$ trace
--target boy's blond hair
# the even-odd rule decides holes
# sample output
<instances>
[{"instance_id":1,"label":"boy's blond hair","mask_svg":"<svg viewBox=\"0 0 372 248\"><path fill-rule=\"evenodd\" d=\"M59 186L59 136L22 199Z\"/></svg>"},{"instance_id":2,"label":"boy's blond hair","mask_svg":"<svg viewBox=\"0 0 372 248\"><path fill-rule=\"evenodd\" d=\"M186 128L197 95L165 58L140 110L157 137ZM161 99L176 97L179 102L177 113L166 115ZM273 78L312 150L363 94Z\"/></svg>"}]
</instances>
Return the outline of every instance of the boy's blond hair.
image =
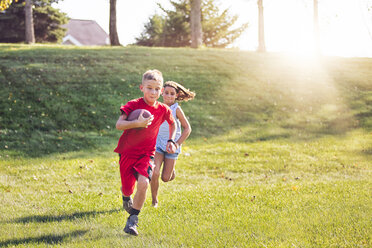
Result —
<instances>
[{"instance_id":1,"label":"boy's blond hair","mask_svg":"<svg viewBox=\"0 0 372 248\"><path fill-rule=\"evenodd\" d=\"M149 70L144 73L142 79L142 83L143 83L148 80L154 80L161 83L163 86L163 78L162 74L159 70L153 69L154 70Z\"/></svg>"}]
</instances>

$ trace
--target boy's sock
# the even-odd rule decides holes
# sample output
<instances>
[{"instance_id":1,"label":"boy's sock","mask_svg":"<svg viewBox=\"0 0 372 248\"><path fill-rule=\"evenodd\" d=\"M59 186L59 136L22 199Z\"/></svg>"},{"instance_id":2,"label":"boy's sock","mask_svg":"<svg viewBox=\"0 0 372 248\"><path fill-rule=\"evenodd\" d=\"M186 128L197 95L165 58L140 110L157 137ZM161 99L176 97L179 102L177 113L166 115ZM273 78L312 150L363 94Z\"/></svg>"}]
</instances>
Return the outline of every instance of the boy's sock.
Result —
<instances>
[{"instance_id":1,"label":"boy's sock","mask_svg":"<svg viewBox=\"0 0 372 248\"><path fill-rule=\"evenodd\" d=\"M130 216L135 215L137 215L138 216L140 212L141 211L133 208L129 211Z\"/></svg>"},{"instance_id":2,"label":"boy's sock","mask_svg":"<svg viewBox=\"0 0 372 248\"><path fill-rule=\"evenodd\" d=\"M133 202L130 196L127 197L123 195L122 197L123 201L123 206L124 210L128 212L129 213L132 207Z\"/></svg>"},{"instance_id":3,"label":"boy's sock","mask_svg":"<svg viewBox=\"0 0 372 248\"><path fill-rule=\"evenodd\" d=\"M130 196L127 197L123 195L122 197L123 201L129 201L131 199Z\"/></svg>"}]
</instances>

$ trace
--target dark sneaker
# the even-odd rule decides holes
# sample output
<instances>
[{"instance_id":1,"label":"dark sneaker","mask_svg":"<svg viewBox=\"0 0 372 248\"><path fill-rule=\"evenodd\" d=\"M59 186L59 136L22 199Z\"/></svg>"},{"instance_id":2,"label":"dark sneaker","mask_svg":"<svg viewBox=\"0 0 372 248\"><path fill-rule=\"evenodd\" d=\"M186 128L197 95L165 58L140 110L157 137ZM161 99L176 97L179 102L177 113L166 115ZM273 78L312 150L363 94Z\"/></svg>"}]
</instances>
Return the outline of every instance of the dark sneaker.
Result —
<instances>
[{"instance_id":1,"label":"dark sneaker","mask_svg":"<svg viewBox=\"0 0 372 248\"><path fill-rule=\"evenodd\" d=\"M132 215L128 217L126 225L124 229L125 232L131 235L137 236L138 234L137 228L138 224L138 216L136 215Z\"/></svg>"},{"instance_id":2,"label":"dark sneaker","mask_svg":"<svg viewBox=\"0 0 372 248\"><path fill-rule=\"evenodd\" d=\"M130 213L130 211L132 208L132 206L133 202L131 198L128 198L130 199L126 201L126 199L125 201L123 197L123 207L126 212Z\"/></svg>"}]
</instances>

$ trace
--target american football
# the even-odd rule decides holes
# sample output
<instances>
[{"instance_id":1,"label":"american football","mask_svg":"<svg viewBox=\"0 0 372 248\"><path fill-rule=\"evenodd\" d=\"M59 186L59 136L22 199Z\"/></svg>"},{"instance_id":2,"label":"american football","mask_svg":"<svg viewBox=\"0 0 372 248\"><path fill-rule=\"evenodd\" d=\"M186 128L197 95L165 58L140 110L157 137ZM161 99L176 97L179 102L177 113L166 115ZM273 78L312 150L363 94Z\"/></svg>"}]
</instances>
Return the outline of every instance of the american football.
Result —
<instances>
[{"instance_id":1,"label":"american football","mask_svg":"<svg viewBox=\"0 0 372 248\"><path fill-rule=\"evenodd\" d=\"M137 120L138 119L140 114L142 110L144 110L143 114L141 115L145 118L147 118L151 116L151 113L147 110L143 109L137 109L133 111L132 111L127 118L128 122L129 121Z\"/></svg>"}]
</instances>

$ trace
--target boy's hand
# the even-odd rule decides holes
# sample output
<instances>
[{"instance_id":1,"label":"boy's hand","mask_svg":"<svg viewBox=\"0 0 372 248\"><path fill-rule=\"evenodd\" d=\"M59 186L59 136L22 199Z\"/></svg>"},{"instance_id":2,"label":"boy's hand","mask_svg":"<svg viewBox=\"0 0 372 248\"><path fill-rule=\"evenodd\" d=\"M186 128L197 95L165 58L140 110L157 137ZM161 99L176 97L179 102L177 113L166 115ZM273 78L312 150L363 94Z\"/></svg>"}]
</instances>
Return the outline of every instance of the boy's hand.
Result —
<instances>
[{"instance_id":1,"label":"boy's hand","mask_svg":"<svg viewBox=\"0 0 372 248\"><path fill-rule=\"evenodd\" d=\"M172 142L168 142L166 148L166 150L167 152L172 154L176 152L177 148L176 147Z\"/></svg>"},{"instance_id":2,"label":"boy's hand","mask_svg":"<svg viewBox=\"0 0 372 248\"><path fill-rule=\"evenodd\" d=\"M152 115L147 118L144 118L143 115L144 110L142 110L139 116L137 121L139 129L140 128L146 128L150 125L151 125L152 122L154 118L154 116Z\"/></svg>"}]
</instances>

